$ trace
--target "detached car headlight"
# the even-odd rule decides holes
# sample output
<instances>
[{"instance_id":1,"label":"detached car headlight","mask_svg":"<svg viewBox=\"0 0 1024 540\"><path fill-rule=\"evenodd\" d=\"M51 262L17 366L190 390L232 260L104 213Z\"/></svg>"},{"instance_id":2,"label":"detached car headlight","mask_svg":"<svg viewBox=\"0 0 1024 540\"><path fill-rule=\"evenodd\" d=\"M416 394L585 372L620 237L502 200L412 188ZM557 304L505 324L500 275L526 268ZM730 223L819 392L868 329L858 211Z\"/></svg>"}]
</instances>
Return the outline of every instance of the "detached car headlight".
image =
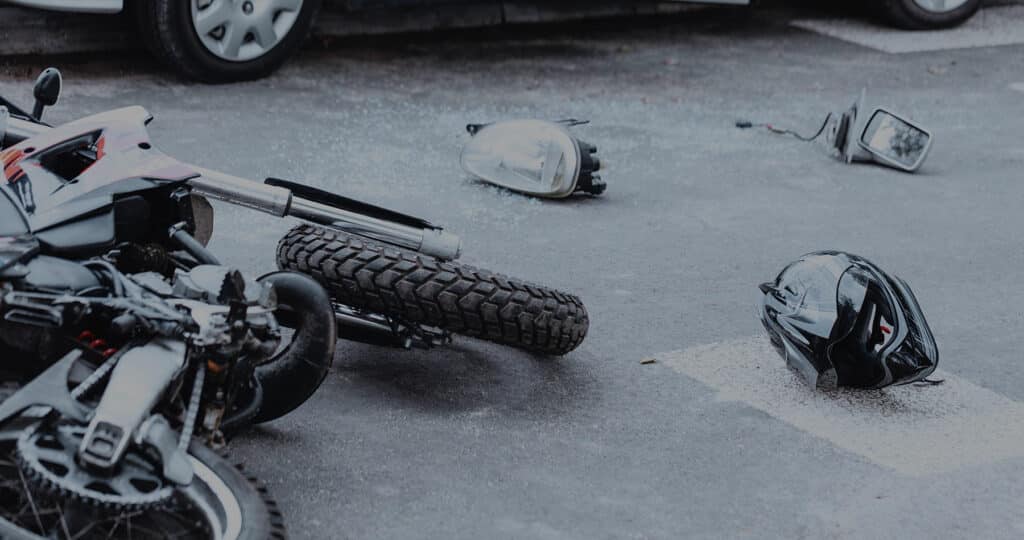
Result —
<instances>
[{"instance_id":1,"label":"detached car headlight","mask_svg":"<svg viewBox=\"0 0 1024 540\"><path fill-rule=\"evenodd\" d=\"M482 125L470 125L466 128L474 137L464 148L461 157L461 164L467 172L487 182L519 192L542 197L564 198L578 191L594 194L602 193L606 186L594 173L600 169L600 162L594 155L598 148L577 139L561 124L542 120L514 120Z\"/></svg>"}]
</instances>

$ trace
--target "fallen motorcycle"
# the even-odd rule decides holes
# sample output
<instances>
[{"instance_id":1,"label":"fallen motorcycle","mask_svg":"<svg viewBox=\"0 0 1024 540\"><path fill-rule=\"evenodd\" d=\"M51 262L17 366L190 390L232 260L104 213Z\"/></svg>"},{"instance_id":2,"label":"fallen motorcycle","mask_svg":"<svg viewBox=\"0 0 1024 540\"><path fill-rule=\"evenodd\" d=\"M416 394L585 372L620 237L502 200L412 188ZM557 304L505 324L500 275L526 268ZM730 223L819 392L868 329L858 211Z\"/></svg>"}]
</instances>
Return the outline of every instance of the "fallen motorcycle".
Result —
<instances>
[{"instance_id":1,"label":"fallen motorcycle","mask_svg":"<svg viewBox=\"0 0 1024 540\"><path fill-rule=\"evenodd\" d=\"M146 130L150 115L140 106L114 110L53 128L41 121L43 109L56 103L61 85L59 72L47 69L37 82L32 114L0 97L0 353L6 361L0 379L12 385L0 399L0 538L167 537L256 539L282 536L279 514L241 474L206 446L219 446L225 433L282 416L307 400L322 382L332 362L337 338L405 348L445 344L455 332L546 354L565 354L581 344L589 321L579 298L453 262L461 250L458 238L425 221L292 182L272 179L259 183L180 162L154 149ZM294 216L310 222L294 228L277 246L280 270L253 282L223 267L206 246L214 230L211 198L281 216Z\"/></svg>"},{"instance_id":2,"label":"fallen motorcycle","mask_svg":"<svg viewBox=\"0 0 1024 540\"><path fill-rule=\"evenodd\" d=\"M280 515L264 490L209 447L221 445L223 431L255 421L264 395L255 372L278 352L282 332L276 321L275 281L312 280L300 275L272 275L258 282L222 266L204 265L175 270L171 278L152 272L129 274L118 270L124 251L78 262L41 253L42 244L28 230L28 221L8 192L0 190L0 347L5 385L0 406L0 537L10 539L167 538L257 540L285 537ZM309 310L331 310L326 295L309 303Z\"/></svg>"},{"instance_id":3,"label":"fallen motorcycle","mask_svg":"<svg viewBox=\"0 0 1024 540\"><path fill-rule=\"evenodd\" d=\"M78 257L98 255L116 247L131 252L132 269L167 273L172 267L218 262L206 246L214 227L210 198L283 217L292 216L308 222L292 229L277 245L278 267L309 275L329 292L340 338L400 348L441 346L460 334L544 354L564 355L582 343L590 324L585 308L578 297L455 262L460 254L460 239L427 221L294 182L271 178L261 183L177 161L154 148L145 129L152 117L139 106L98 114L53 128L40 121L43 108L57 101L60 85L48 69L36 84L36 106L31 114L0 98L10 113L1 154L7 186L24 209L44 252ZM306 368L291 355L281 357L286 366L268 386L288 386L287 377ZM290 328L301 322L292 316L280 316L282 324ZM313 366L306 378L312 380L325 366ZM296 327L296 335L306 338L312 333Z\"/></svg>"}]
</instances>

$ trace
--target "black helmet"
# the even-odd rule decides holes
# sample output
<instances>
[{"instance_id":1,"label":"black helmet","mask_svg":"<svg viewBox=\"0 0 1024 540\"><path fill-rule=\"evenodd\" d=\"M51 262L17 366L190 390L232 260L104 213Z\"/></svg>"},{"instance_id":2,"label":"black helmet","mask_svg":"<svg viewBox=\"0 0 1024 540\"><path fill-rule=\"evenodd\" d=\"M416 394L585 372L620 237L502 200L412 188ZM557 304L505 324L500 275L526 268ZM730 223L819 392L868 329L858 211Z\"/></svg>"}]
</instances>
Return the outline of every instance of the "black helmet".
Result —
<instances>
[{"instance_id":1,"label":"black helmet","mask_svg":"<svg viewBox=\"0 0 1024 540\"><path fill-rule=\"evenodd\" d=\"M806 255L783 269L774 282L762 284L759 289L764 293L761 318L775 349L813 386L819 388L849 387L874 388L920 381L932 373L938 364L937 345L915 297L905 281L887 274L867 259L841 252L818 252Z\"/></svg>"}]
</instances>

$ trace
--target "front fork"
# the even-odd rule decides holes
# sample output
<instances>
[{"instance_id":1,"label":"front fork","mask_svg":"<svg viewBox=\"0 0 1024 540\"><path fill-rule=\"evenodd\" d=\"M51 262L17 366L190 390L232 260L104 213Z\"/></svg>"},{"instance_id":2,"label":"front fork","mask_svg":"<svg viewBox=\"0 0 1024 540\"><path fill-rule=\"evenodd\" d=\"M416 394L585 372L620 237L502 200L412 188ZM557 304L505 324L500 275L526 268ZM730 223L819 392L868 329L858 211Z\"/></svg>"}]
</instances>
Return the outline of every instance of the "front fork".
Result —
<instances>
[{"instance_id":1,"label":"front fork","mask_svg":"<svg viewBox=\"0 0 1024 540\"><path fill-rule=\"evenodd\" d=\"M200 175L188 181L195 193L214 199L257 210L280 217L292 216L314 223L428 255L441 260L452 260L459 257L461 248L460 239L455 235L420 219L306 186L277 179L269 179L264 184L220 172L193 166Z\"/></svg>"}]
</instances>

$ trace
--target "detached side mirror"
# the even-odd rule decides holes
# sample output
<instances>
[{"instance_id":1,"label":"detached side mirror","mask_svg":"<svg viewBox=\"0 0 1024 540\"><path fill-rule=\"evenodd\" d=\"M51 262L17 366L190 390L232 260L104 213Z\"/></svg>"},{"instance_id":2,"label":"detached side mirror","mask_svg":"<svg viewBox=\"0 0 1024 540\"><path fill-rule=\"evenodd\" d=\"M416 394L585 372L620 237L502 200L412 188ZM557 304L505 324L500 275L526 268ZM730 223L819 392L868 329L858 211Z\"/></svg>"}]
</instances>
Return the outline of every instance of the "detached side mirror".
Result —
<instances>
[{"instance_id":1,"label":"detached side mirror","mask_svg":"<svg viewBox=\"0 0 1024 540\"><path fill-rule=\"evenodd\" d=\"M909 172L916 171L922 164L930 151L932 143L932 135L926 130L884 109L877 108L869 119L857 142L861 148L870 153L875 161Z\"/></svg>"},{"instance_id":2,"label":"detached side mirror","mask_svg":"<svg viewBox=\"0 0 1024 540\"><path fill-rule=\"evenodd\" d=\"M41 120L42 115L44 108L55 105L59 100L62 87L62 77L60 71L55 68L51 67L44 70L38 77L35 82L33 89L33 94L35 101L33 112L33 117L37 120Z\"/></svg>"},{"instance_id":3,"label":"detached side mirror","mask_svg":"<svg viewBox=\"0 0 1024 540\"><path fill-rule=\"evenodd\" d=\"M596 173L600 168L600 162L596 157L597 148L572 136L564 126L558 123L539 120L513 120L488 124L466 126L473 137L466 145L461 156L461 163L465 171L487 182L518 192L546 198L564 198L578 191L598 195L607 187Z\"/></svg>"},{"instance_id":4,"label":"detached side mirror","mask_svg":"<svg viewBox=\"0 0 1024 540\"><path fill-rule=\"evenodd\" d=\"M913 172L920 168L930 151L933 139L930 132L907 119L885 109L877 107L870 109L865 107L866 89L854 104L835 121L829 135L829 143L842 159L848 163L856 161L865 162L873 162L908 172Z\"/></svg>"}]
</instances>

